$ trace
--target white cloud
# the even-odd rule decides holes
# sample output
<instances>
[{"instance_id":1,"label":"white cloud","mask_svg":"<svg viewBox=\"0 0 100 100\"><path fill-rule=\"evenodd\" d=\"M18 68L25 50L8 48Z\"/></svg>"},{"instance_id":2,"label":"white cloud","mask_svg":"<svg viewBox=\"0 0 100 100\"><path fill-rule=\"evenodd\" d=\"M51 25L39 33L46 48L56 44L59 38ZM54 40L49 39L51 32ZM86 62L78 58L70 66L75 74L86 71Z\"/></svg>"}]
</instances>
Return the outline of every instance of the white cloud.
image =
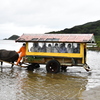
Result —
<instances>
[{"instance_id":1,"label":"white cloud","mask_svg":"<svg viewBox=\"0 0 100 100\"><path fill-rule=\"evenodd\" d=\"M7 36L13 34L17 34L19 35L25 33L44 33L48 31L52 31L61 30L65 28L69 28L74 26L77 25L83 24L89 22L99 20L100 16L99 12L100 6L99 7L100 1L100 0L62 0L15 0L0 0L0 14L1 12L0 19L0 34L7 34L5 35ZM2 35L1 36L0 38L2 38Z\"/></svg>"}]
</instances>

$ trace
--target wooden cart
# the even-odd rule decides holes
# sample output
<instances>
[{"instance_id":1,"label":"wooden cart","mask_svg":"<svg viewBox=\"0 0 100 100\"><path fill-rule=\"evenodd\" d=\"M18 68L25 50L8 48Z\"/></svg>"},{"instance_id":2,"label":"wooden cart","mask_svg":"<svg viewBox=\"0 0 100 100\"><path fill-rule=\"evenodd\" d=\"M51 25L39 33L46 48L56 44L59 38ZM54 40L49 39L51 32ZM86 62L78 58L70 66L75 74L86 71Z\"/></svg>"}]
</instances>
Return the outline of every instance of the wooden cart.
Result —
<instances>
[{"instance_id":1,"label":"wooden cart","mask_svg":"<svg viewBox=\"0 0 100 100\"><path fill-rule=\"evenodd\" d=\"M23 35L19 37L16 41L17 42L22 42L26 43L26 55L27 56L23 57L23 63L27 63L31 66L28 67L31 69L35 67L39 67L41 63L42 64L45 64L47 72L52 73L57 73L61 71L62 70L66 71L66 68L69 66L77 66L84 67L88 72L90 69L90 67L86 64L87 48L87 43L91 43L91 44L95 42L93 34L23 34Z\"/></svg>"}]
</instances>

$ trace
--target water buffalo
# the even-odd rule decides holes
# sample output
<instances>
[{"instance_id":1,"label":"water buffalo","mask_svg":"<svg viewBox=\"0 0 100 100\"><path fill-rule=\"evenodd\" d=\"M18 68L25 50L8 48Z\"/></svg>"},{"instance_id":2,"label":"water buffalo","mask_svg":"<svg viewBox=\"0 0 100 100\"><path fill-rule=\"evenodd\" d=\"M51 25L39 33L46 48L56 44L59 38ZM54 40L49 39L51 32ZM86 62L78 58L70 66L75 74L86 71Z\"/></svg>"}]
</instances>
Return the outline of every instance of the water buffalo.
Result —
<instances>
[{"instance_id":1,"label":"water buffalo","mask_svg":"<svg viewBox=\"0 0 100 100\"><path fill-rule=\"evenodd\" d=\"M17 60L19 56L17 52L15 51L8 50L2 49L0 51L0 60L1 60L9 62L14 63L14 61L16 61ZM1 65L4 63L1 61ZM11 67L13 67L13 63L12 65Z\"/></svg>"}]
</instances>

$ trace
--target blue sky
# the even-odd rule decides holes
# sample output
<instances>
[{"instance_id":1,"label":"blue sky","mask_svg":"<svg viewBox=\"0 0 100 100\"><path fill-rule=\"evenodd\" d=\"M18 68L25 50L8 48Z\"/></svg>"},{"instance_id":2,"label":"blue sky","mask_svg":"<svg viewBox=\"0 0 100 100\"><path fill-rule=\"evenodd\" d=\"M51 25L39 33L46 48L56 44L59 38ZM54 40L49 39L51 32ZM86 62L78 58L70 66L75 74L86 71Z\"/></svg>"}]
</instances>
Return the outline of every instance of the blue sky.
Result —
<instances>
[{"instance_id":1,"label":"blue sky","mask_svg":"<svg viewBox=\"0 0 100 100\"><path fill-rule=\"evenodd\" d=\"M86 24L84 23L100 20L100 15L99 10L100 12L100 5L99 7L100 1L100 0L0 0L0 35L0 39L7 38L14 34L18 35L22 35L24 33L35 33L40 34L52 31L57 31L62 30L66 28L70 28L77 25Z\"/></svg>"}]
</instances>

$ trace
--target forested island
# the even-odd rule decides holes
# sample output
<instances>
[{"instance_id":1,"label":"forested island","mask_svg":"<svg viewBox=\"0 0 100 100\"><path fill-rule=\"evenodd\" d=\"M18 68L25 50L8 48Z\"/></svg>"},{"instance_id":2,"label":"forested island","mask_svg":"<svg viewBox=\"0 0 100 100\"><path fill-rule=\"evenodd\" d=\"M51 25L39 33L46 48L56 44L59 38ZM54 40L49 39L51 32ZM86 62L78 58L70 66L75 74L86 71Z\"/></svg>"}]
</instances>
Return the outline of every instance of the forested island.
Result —
<instances>
[{"instance_id":1,"label":"forested island","mask_svg":"<svg viewBox=\"0 0 100 100\"><path fill-rule=\"evenodd\" d=\"M15 40L20 37L17 35L13 35L8 38L3 39L5 40Z\"/></svg>"}]
</instances>

